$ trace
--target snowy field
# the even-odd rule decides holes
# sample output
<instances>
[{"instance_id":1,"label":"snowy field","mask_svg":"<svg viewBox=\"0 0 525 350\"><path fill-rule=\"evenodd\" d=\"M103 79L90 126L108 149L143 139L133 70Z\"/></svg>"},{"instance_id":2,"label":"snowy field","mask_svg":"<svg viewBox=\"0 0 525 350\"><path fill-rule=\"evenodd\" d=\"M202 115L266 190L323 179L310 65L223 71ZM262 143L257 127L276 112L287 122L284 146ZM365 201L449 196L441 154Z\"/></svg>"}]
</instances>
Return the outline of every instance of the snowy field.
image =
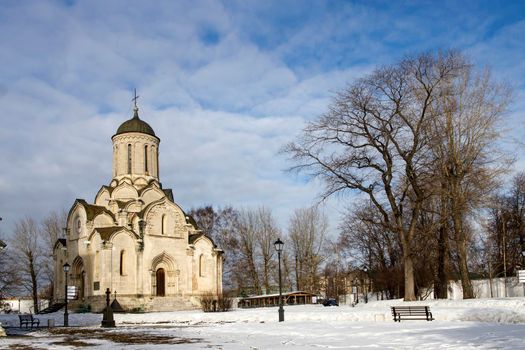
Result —
<instances>
[{"instance_id":1,"label":"snowy field","mask_svg":"<svg viewBox=\"0 0 525 350\"><path fill-rule=\"evenodd\" d=\"M58 327L25 333L18 330L18 317L14 315L0 315L0 320L10 336L0 339L0 349L124 349L312 349L525 349L525 298L489 299L458 301L430 301L409 303L419 305L430 305L435 321L417 321L393 322L390 312L390 305L407 304L399 300L373 302L356 306L324 307L320 305L296 306L285 307L285 323L277 322L277 308L267 308L231 311L226 313L205 313L196 311L114 315L118 328L104 329L99 327L102 316L98 314L70 314L69 328ZM57 327L63 323L63 312L38 316L43 324L47 325L47 320L53 318Z\"/></svg>"}]
</instances>

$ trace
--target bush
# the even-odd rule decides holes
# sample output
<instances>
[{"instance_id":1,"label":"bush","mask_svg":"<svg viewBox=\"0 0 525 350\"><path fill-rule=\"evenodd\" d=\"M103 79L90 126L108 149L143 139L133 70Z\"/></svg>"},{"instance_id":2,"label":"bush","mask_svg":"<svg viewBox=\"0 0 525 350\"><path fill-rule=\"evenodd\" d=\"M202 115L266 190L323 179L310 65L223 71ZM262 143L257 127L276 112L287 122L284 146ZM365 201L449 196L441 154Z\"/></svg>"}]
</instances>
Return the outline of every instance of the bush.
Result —
<instances>
[{"instance_id":1,"label":"bush","mask_svg":"<svg viewBox=\"0 0 525 350\"><path fill-rule=\"evenodd\" d=\"M132 308L130 312L133 313L145 313L145 305L142 304L136 307Z\"/></svg>"},{"instance_id":2,"label":"bush","mask_svg":"<svg viewBox=\"0 0 525 350\"><path fill-rule=\"evenodd\" d=\"M216 303L214 295L210 293L206 293L208 294L203 294L200 299L201 307L204 312L211 312L215 311L214 308L214 304Z\"/></svg>"},{"instance_id":3,"label":"bush","mask_svg":"<svg viewBox=\"0 0 525 350\"><path fill-rule=\"evenodd\" d=\"M219 311L223 312L228 311L232 308L233 302L233 298L222 296L224 295L220 295L218 298L217 302L218 306L218 311Z\"/></svg>"},{"instance_id":4,"label":"bush","mask_svg":"<svg viewBox=\"0 0 525 350\"><path fill-rule=\"evenodd\" d=\"M233 299L222 295L215 296L215 294L207 293L202 295L200 299L201 307L204 312L222 312L229 311L232 307L233 303Z\"/></svg>"},{"instance_id":5,"label":"bush","mask_svg":"<svg viewBox=\"0 0 525 350\"><path fill-rule=\"evenodd\" d=\"M91 312L91 305L89 304L79 304L75 311L77 313L87 313Z\"/></svg>"}]
</instances>

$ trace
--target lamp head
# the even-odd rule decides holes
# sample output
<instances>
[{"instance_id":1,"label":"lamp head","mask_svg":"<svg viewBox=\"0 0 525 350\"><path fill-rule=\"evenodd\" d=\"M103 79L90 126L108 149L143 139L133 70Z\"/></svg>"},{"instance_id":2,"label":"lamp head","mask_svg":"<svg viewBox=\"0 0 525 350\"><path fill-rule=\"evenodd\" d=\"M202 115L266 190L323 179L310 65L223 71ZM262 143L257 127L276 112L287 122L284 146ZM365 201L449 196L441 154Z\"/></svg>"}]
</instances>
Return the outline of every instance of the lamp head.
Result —
<instances>
[{"instance_id":1,"label":"lamp head","mask_svg":"<svg viewBox=\"0 0 525 350\"><path fill-rule=\"evenodd\" d=\"M70 269L70 265L66 262L63 266L63 268L64 272L65 272L67 273Z\"/></svg>"},{"instance_id":2,"label":"lamp head","mask_svg":"<svg viewBox=\"0 0 525 350\"><path fill-rule=\"evenodd\" d=\"M284 244L280 239L279 237L277 240L277 241L274 242L274 244L276 251L280 253L281 251L282 253L283 249Z\"/></svg>"}]
</instances>

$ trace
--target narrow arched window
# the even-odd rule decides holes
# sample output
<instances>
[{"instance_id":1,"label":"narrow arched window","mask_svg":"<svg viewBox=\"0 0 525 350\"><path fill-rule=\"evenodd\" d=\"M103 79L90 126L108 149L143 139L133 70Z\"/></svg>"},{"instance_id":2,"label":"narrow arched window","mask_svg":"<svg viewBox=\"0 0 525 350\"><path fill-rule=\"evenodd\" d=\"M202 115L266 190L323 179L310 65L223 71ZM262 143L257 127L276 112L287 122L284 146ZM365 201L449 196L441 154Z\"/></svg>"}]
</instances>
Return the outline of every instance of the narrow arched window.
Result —
<instances>
[{"instance_id":1,"label":"narrow arched window","mask_svg":"<svg viewBox=\"0 0 525 350\"><path fill-rule=\"evenodd\" d=\"M159 171L159 167L158 160L159 162L158 155L158 150L156 147L152 147L152 163L154 160L155 164L154 163L153 168L156 172L156 176L158 177L160 176Z\"/></svg>"},{"instance_id":2,"label":"narrow arched window","mask_svg":"<svg viewBox=\"0 0 525 350\"><path fill-rule=\"evenodd\" d=\"M199 276L202 277L204 276L205 263L205 259L203 254L202 253L199 257Z\"/></svg>"},{"instance_id":3,"label":"narrow arched window","mask_svg":"<svg viewBox=\"0 0 525 350\"><path fill-rule=\"evenodd\" d=\"M148 147L146 144L144 147L144 168L146 173L148 173L149 169L148 171Z\"/></svg>"},{"instance_id":4,"label":"narrow arched window","mask_svg":"<svg viewBox=\"0 0 525 350\"><path fill-rule=\"evenodd\" d=\"M123 250L121 250L120 255L120 274L121 276L125 275L125 251Z\"/></svg>"},{"instance_id":5,"label":"narrow arched window","mask_svg":"<svg viewBox=\"0 0 525 350\"><path fill-rule=\"evenodd\" d=\"M164 235L166 234L167 230L167 218L166 214L164 214L162 215L161 230L161 234Z\"/></svg>"},{"instance_id":6,"label":"narrow arched window","mask_svg":"<svg viewBox=\"0 0 525 350\"><path fill-rule=\"evenodd\" d=\"M128 144L128 174L131 174L132 170L132 148L131 144Z\"/></svg>"}]
</instances>

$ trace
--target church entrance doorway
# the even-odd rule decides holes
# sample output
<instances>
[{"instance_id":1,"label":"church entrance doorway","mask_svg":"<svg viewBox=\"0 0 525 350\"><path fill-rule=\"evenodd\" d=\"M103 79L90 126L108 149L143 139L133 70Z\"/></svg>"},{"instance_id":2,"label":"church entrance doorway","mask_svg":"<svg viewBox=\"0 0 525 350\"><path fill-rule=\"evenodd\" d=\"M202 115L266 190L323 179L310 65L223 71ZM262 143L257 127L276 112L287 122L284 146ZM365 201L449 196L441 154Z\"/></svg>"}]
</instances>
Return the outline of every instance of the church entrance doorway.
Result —
<instances>
[{"instance_id":1,"label":"church entrance doorway","mask_svg":"<svg viewBox=\"0 0 525 350\"><path fill-rule=\"evenodd\" d=\"M156 272L156 295L159 296L165 296L165 272L163 268L159 268Z\"/></svg>"}]
</instances>

